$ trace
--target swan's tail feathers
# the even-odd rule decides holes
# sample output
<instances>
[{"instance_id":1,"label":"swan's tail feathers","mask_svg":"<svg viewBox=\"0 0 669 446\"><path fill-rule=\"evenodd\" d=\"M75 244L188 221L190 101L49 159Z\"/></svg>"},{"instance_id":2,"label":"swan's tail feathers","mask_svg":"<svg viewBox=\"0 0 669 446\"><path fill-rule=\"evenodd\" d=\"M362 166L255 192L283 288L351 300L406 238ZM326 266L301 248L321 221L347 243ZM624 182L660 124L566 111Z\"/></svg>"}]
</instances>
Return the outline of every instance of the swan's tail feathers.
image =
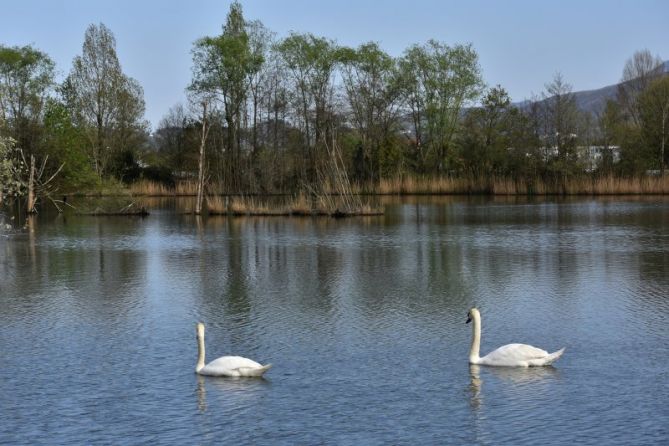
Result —
<instances>
[{"instance_id":1,"label":"swan's tail feathers","mask_svg":"<svg viewBox=\"0 0 669 446\"><path fill-rule=\"evenodd\" d=\"M250 367L242 367L238 368L240 376L251 377L261 377L267 371L272 367L272 364L268 364L263 366L254 368Z\"/></svg>"},{"instance_id":2,"label":"swan's tail feathers","mask_svg":"<svg viewBox=\"0 0 669 446\"><path fill-rule=\"evenodd\" d=\"M565 350L564 346L563 348L557 351L552 353L545 357L538 360L536 360L536 364L531 364L534 365L541 366L550 365L561 357Z\"/></svg>"}]
</instances>

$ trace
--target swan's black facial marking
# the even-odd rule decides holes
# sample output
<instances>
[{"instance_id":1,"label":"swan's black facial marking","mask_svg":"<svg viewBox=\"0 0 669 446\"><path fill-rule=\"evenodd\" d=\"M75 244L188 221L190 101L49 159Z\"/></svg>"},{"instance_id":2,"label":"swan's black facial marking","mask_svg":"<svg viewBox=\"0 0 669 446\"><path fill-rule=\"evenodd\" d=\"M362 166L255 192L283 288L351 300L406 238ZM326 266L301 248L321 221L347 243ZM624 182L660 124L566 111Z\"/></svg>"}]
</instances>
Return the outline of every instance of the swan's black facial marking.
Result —
<instances>
[{"instance_id":1,"label":"swan's black facial marking","mask_svg":"<svg viewBox=\"0 0 669 446\"><path fill-rule=\"evenodd\" d=\"M470 323L472 321L471 314L468 314L467 321L466 319L466 324Z\"/></svg>"}]
</instances>

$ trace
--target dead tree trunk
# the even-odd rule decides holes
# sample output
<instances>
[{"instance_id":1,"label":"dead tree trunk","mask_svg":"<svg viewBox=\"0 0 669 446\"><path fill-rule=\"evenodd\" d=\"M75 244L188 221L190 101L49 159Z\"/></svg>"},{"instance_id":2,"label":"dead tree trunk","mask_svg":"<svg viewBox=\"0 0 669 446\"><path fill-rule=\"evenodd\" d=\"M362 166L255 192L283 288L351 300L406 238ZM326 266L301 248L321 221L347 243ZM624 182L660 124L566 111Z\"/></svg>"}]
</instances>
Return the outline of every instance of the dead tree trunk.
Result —
<instances>
[{"instance_id":1,"label":"dead tree trunk","mask_svg":"<svg viewBox=\"0 0 669 446\"><path fill-rule=\"evenodd\" d=\"M205 176L205 152L206 140L208 132L207 123L207 102L202 102L203 112L202 129L200 149L199 153L198 172L197 194L195 210L196 215L201 215L204 196Z\"/></svg>"},{"instance_id":2,"label":"dead tree trunk","mask_svg":"<svg viewBox=\"0 0 669 446\"><path fill-rule=\"evenodd\" d=\"M665 142L667 137L666 134L666 124L669 112L669 102L668 100L663 108L662 113L662 119L661 140L660 163L660 169L661 177L664 177L665 169Z\"/></svg>"},{"instance_id":3,"label":"dead tree trunk","mask_svg":"<svg viewBox=\"0 0 669 446\"><path fill-rule=\"evenodd\" d=\"M28 186L28 195L27 212L30 214L36 213L36 209L35 206L36 202L35 183L35 157L31 154L30 161L30 170Z\"/></svg>"}]
</instances>

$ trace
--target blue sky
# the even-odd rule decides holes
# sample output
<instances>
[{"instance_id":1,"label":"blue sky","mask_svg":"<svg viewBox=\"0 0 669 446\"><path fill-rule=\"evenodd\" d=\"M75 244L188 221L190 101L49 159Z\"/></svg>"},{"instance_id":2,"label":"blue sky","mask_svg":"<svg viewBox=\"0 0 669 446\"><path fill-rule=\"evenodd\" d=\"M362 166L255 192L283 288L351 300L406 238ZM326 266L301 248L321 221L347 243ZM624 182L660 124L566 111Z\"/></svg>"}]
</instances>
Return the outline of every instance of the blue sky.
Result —
<instances>
[{"instance_id":1,"label":"blue sky","mask_svg":"<svg viewBox=\"0 0 669 446\"><path fill-rule=\"evenodd\" d=\"M369 41L377 41L390 55L399 56L409 45L433 38L449 44L472 43L478 53L485 81L490 85L501 84L515 100L527 99L533 93L540 93L558 70L576 90L593 89L616 83L620 78L625 61L637 50L646 48L665 60L669 59L669 0L563 0L559 1L501 0L440 1L436 0L388 1L247 0L242 2L246 19L258 19L281 37L291 31L308 32L334 39L340 44L354 46ZM161 1L147 0L109 0L104 2L89 0L5 0L0 11L0 43L12 46L30 44L47 53L55 60L61 79L70 70L72 59L80 53L85 29L89 24L102 22L112 30L117 40L117 51L125 73L137 79L144 88L148 119L155 125L170 107L185 99L184 89L190 81L192 44L198 37L219 34L231 1L220 0Z\"/></svg>"}]
</instances>

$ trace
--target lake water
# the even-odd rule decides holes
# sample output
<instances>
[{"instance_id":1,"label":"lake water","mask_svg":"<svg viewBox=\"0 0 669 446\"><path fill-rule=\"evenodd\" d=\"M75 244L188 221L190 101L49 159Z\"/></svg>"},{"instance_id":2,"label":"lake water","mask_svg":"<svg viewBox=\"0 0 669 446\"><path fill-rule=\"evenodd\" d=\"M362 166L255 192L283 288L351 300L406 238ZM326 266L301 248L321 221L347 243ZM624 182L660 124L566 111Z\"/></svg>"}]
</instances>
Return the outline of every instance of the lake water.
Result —
<instances>
[{"instance_id":1,"label":"lake water","mask_svg":"<svg viewBox=\"0 0 669 446\"><path fill-rule=\"evenodd\" d=\"M533 201L442 197L387 200L385 216L336 220L324 218L198 218L178 213L183 203L165 200L151 204L153 213L145 219L42 215L25 231L0 237L0 444L243 444L296 445L479 444L483 445L560 444L598 445L665 444L669 443L669 199L589 199ZM509 342L524 342L552 351L566 346L566 354L552 367L533 369L472 368L467 363L472 327L464 324L468 310L476 304L481 310L483 323L482 354ZM264 379L199 378L194 372L196 359L195 322L206 322L207 360L231 353L274 365Z\"/></svg>"}]
</instances>

